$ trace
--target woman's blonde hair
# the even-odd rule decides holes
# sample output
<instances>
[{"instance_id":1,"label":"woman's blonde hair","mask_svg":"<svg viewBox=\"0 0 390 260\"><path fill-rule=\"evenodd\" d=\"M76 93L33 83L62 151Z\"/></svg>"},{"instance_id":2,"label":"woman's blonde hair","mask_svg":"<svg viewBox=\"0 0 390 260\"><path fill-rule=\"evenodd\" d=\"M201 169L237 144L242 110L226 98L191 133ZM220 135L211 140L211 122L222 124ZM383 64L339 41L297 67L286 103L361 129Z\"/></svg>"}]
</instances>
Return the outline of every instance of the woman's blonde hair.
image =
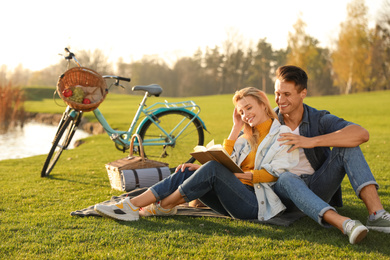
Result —
<instances>
[{"instance_id":1,"label":"woman's blonde hair","mask_svg":"<svg viewBox=\"0 0 390 260\"><path fill-rule=\"evenodd\" d=\"M255 98L259 105L263 104L265 107L265 111L270 118L278 120L277 114L275 112L272 108L271 106L268 98L264 92L256 88L252 87L247 87L235 92L235 94L233 97L233 103L236 107L237 102L242 99L243 99L248 96ZM256 128L251 126L245 122L244 127L244 132L245 136L249 143L252 149L256 147L259 136L259 134Z\"/></svg>"}]
</instances>

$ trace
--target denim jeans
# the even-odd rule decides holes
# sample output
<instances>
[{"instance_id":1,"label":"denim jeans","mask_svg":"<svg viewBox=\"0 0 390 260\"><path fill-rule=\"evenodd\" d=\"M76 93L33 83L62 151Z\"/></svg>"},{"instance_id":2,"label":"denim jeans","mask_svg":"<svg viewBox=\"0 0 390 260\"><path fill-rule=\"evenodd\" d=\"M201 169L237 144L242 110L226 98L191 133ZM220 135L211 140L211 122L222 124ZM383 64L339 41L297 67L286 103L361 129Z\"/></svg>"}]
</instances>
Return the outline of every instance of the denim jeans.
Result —
<instances>
[{"instance_id":1,"label":"denim jeans","mask_svg":"<svg viewBox=\"0 0 390 260\"><path fill-rule=\"evenodd\" d=\"M195 199L200 199L206 205L218 213L238 219L257 219L258 213L258 202L253 187L245 185L230 171L218 162L210 161L203 165L196 171L190 171L187 169L183 172L179 171L171 175L150 188L157 200L161 200L168 196L178 189L185 200L189 202Z\"/></svg>"},{"instance_id":2,"label":"denim jeans","mask_svg":"<svg viewBox=\"0 0 390 260\"><path fill-rule=\"evenodd\" d=\"M295 205L297 207L307 215L322 225L326 225L322 220L323 214L330 209L336 210L328 204L328 203L339 188L344 177L347 175L356 194L360 199L360 192L366 185L374 184L378 189L378 185L361 151L360 147L346 148L340 148L334 147L330 155L322 166L312 175L306 175L298 176L292 173L288 172L281 174L275 186L275 191L288 209Z\"/></svg>"}]
</instances>

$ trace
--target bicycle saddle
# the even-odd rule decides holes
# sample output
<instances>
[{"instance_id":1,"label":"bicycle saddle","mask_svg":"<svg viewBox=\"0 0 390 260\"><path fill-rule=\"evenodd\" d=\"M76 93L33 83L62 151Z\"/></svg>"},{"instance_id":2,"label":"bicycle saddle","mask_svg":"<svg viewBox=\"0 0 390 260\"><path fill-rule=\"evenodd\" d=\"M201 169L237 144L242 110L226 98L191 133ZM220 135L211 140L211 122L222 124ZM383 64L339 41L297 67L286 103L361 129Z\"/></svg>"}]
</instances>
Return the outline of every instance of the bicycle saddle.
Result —
<instances>
[{"instance_id":1,"label":"bicycle saddle","mask_svg":"<svg viewBox=\"0 0 390 260\"><path fill-rule=\"evenodd\" d=\"M142 86L135 86L131 89L134 91L143 91L147 92L151 95L153 95L157 97L162 93L162 87L156 84L150 84L152 85Z\"/></svg>"}]
</instances>

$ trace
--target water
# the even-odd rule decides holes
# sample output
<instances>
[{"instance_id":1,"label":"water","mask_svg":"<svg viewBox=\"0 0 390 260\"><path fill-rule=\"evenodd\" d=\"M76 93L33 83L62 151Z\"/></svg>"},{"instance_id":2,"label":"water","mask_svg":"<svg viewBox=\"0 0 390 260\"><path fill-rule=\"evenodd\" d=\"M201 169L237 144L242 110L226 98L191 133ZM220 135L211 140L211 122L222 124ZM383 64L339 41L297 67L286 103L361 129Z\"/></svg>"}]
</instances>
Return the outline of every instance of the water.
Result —
<instances>
[{"instance_id":1,"label":"water","mask_svg":"<svg viewBox=\"0 0 390 260\"><path fill-rule=\"evenodd\" d=\"M0 160L24 158L37 155L47 154L51 148L53 139L57 129L57 126L48 125L32 122L30 122L25 124L23 128L17 128L7 132L6 134L0 134ZM74 148L74 142L91 135L86 132L81 130L77 130L69 147L69 149Z\"/></svg>"}]
</instances>

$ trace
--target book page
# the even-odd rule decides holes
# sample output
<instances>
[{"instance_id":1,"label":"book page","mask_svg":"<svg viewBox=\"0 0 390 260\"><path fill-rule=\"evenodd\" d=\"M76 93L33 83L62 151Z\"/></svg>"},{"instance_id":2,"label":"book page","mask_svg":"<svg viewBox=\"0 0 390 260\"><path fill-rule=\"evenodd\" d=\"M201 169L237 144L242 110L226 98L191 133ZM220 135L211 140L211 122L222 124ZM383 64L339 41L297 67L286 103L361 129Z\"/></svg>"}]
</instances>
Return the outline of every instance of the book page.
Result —
<instances>
[{"instance_id":1,"label":"book page","mask_svg":"<svg viewBox=\"0 0 390 260\"><path fill-rule=\"evenodd\" d=\"M212 160L216 161L220 163L226 167L231 171L234 173L241 173L243 172L239 166L230 158L230 156L220 143L216 145L214 144L214 140L213 140L206 145L206 147L202 146L196 146L193 153L191 153L192 156L202 164L204 164L209 161Z\"/></svg>"}]
</instances>

